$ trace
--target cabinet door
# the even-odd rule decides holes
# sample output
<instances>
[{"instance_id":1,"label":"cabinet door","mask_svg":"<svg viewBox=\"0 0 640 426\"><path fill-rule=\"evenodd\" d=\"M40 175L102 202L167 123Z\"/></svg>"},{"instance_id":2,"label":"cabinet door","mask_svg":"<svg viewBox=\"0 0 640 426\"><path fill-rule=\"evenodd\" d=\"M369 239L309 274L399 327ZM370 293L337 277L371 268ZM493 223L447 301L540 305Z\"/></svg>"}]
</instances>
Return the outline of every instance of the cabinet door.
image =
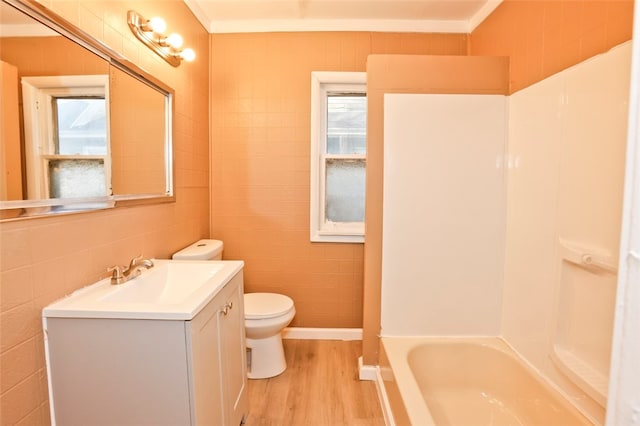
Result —
<instances>
[{"instance_id":1,"label":"cabinet door","mask_svg":"<svg viewBox=\"0 0 640 426\"><path fill-rule=\"evenodd\" d=\"M221 373L223 377L223 394L225 410L225 425L234 426L239 425L247 411L247 395L246 386L247 385L245 335L243 301L242 273L239 273L225 290L225 304L223 308L219 323L220 337Z\"/></svg>"},{"instance_id":2,"label":"cabinet door","mask_svg":"<svg viewBox=\"0 0 640 426\"><path fill-rule=\"evenodd\" d=\"M51 389L53 424L80 426L148 425L159 426L189 425L192 421L189 372L186 360L189 355L185 343L186 338L184 321L163 320L91 318L45 318L45 332L48 355L47 364Z\"/></svg>"},{"instance_id":3,"label":"cabinet door","mask_svg":"<svg viewBox=\"0 0 640 426\"><path fill-rule=\"evenodd\" d=\"M191 341L192 370L191 375L193 381L192 390L192 400L195 404L192 408L192 425L224 425L223 421L222 396L219 353L220 353L218 330L220 313L218 299L214 298L189 324Z\"/></svg>"}]
</instances>

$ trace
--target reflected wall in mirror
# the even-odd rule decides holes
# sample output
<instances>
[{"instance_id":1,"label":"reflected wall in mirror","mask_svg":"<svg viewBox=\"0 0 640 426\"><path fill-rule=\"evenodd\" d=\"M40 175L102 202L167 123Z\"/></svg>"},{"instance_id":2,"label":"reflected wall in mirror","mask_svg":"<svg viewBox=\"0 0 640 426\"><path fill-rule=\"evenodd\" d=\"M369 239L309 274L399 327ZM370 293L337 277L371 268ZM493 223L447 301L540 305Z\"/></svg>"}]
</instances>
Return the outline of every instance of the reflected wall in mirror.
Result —
<instances>
[{"instance_id":1,"label":"reflected wall in mirror","mask_svg":"<svg viewBox=\"0 0 640 426\"><path fill-rule=\"evenodd\" d=\"M142 84L120 69L112 67L110 71L111 132L112 147L111 151L112 171L112 185L114 194L148 194L165 192L168 184L165 163L166 162L164 141L168 134L166 115L165 96L149 86Z\"/></svg>"},{"instance_id":2,"label":"reflected wall in mirror","mask_svg":"<svg viewBox=\"0 0 640 426\"><path fill-rule=\"evenodd\" d=\"M97 198L113 202L119 200L153 202L173 201L172 177L171 118L174 91L35 2L20 0L1 0L0 5L0 56L2 91L0 110L0 209L22 209L17 215L29 215L29 206L68 206L75 211L80 201ZM0 218L16 216L4 214Z\"/></svg>"}]
</instances>

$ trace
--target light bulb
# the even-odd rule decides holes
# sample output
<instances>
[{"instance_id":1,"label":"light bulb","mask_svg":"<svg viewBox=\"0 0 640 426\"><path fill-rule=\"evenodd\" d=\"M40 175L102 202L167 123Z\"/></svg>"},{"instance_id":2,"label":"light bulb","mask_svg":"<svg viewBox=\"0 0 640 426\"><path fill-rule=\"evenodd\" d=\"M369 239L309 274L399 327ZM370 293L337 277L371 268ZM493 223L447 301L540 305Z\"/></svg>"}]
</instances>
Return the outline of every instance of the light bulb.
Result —
<instances>
[{"instance_id":1,"label":"light bulb","mask_svg":"<svg viewBox=\"0 0 640 426\"><path fill-rule=\"evenodd\" d=\"M171 33L164 41L165 43L175 49L178 49L182 46L183 42L183 37L176 33Z\"/></svg>"},{"instance_id":2,"label":"light bulb","mask_svg":"<svg viewBox=\"0 0 640 426\"><path fill-rule=\"evenodd\" d=\"M153 32L157 34L162 34L165 30L166 32L166 23L162 18L158 17L152 17L148 22L148 26Z\"/></svg>"},{"instance_id":3,"label":"light bulb","mask_svg":"<svg viewBox=\"0 0 640 426\"><path fill-rule=\"evenodd\" d=\"M187 48L183 50L180 55L184 61L190 62L194 60L196 56L196 55L193 49L189 48Z\"/></svg>"}]
</instances>

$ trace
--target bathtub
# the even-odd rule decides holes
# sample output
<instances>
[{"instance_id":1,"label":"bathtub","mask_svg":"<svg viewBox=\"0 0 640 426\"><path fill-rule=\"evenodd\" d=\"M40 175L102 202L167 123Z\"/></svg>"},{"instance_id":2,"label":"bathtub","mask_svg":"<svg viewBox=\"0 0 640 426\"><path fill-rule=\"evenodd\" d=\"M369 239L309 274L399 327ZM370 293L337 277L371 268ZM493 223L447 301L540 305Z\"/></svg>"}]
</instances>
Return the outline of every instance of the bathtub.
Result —
<instances>
[{"instance_id":1,"label":"bathtub","mask_svg":"<svg viewBox=\"0 0 640 426\"><path fill-rule=\"evenodd\" d=\"M593 424L556 391L532 372L503 340L496 338L407 338L381 338L378 382L383 406L393 414L387 417L387 424L422 426L538 425L551 426L589 425Z\"/></svg>"}]
</instances>

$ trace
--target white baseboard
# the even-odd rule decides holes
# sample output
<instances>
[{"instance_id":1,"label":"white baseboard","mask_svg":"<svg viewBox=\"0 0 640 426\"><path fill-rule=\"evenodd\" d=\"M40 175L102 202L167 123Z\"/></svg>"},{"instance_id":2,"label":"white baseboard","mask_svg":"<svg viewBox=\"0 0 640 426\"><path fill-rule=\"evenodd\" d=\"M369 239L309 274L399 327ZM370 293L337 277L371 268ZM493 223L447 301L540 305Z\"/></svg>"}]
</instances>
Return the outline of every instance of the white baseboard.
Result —
<instances>
[{"instance_id":1,"label":"white baseboard","mask_svg":"<svg viewBox=\"0 0 640 426\"><path fill-rule=\"evenodd\" d=\"M358 363L359 379L369 381L377 381L377 366L371 365L364 365L362 356L358 358Z\"/></svg>"},{"instance_id":2,"label":"white baseboard","mask_svg":"<svg viewBox=\"0 0 640 426\"><path fill-rule=\"evenodd\" d=\"M347 341L352 340L362 340L362 328L317 328L295 327L288 327L283 330L282 335L282 339L299 339L322 340L343 340Z\"/></svg>"},{"instance_id":3,"label":"white baseboard","mask_svg":"<svg viewBox=\"0 0 640 426\"><path fill-rule=\"evenodd\" d=\"M376 388L385 423L386 426L396 426L391 409L390 403L384 385L382 377L380 371L380 367L375 367L375 376Z\"/></svg>"}]
</instances>

